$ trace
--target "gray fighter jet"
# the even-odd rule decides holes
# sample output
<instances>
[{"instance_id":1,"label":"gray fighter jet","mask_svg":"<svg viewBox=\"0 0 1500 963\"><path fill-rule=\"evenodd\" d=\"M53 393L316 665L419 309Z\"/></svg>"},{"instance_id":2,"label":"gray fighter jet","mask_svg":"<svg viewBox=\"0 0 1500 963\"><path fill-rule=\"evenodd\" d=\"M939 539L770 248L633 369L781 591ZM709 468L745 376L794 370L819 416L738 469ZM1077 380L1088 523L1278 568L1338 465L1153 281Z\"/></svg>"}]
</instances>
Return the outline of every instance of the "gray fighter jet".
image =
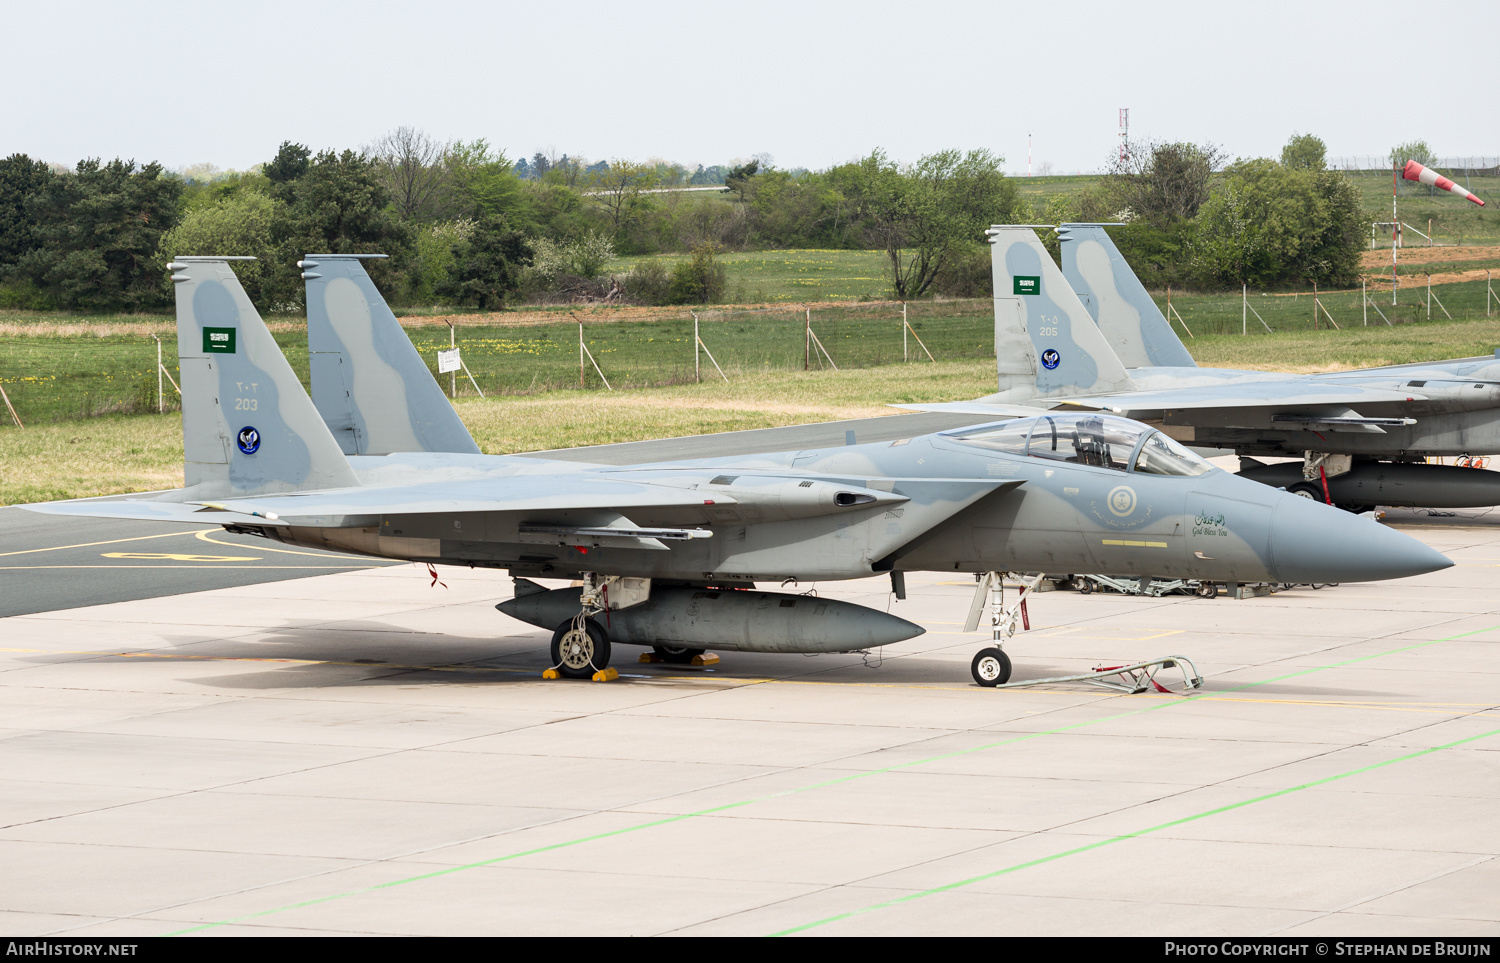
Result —
<instances>
[{"instance_id":1,"label":"gray fighter jet","mask_svg":"<svg viewBox=\"0 0 1500 963\"><path fill-rule=\"evenodd\" d=\"M1466 507L1500 504L1500 474L1422 463L1426 456L1500 452L1500 359L1490 357L1302 376L1244 370L1197 367L1101 225L1062 225L1062 270L1053 262L1031 227L1003 225L990 229L994 275L999 393L972 402L900 406L917 409L1009 413L1019 404L1054 409L1110 411L1149 422L1177 440L1196 447L1231 450L1243 457L1242 475L1314 499L1352 508L1387 506ZM1264 465L1255 455L1302 456L1303 464Z\"/></svg>"},{"instance_id":2,"label":"gray fighter jet","mask_svg":"<svg viewBox=\"0 0 1500 963\"><path fill-rule=\"evenodd\" d=\"M900 598L906 572L1077 571L1229 581L1352 581L1412 576L1450 566L1447 558L1397 531L1222 472L1148 425L1100 412L1045 415L871 445L620 467L459 452L346 453L284 358L224 258L178 258L169 266L176 288L186 487L129 499L79 500L24 506L56 514L213 523L285 543L386 558L506 569L516 578L516 597L500 607L519 618L554 630L549 673L604 678L614 644L653 646L665 659L684 659L708 649L809 653L861 650L919 635L921 627L881 611L810 596L757 590L754 583L860 578L887 572ZM364 357L383 336L342 330L350 391L365 415L375 410L362 387ZM1009 678L1009 659L992 648L975 656L975 678L988 686ZM405 423L423 443L420 393L407 395ZM350 418L352 448L381 437L381 428ZM581 580L581 588L546 590L536 577ZM312 257L304 269L331 277L330 265ZM397 352L384 356L394 371L402 364Z\"/></svg>"}]
</instances>

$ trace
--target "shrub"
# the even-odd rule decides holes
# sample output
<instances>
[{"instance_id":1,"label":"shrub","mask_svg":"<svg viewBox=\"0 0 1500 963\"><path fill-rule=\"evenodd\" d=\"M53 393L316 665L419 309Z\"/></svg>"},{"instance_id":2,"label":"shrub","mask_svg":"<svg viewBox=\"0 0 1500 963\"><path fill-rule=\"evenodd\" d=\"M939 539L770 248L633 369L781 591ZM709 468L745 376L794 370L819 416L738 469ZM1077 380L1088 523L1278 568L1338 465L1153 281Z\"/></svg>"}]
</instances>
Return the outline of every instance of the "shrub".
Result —
<instances>
[{"instance_id":1,"label":"shrub","mask_svg":"<svg viewBox=\"0 0 1500 963\"><path fill-rule=\"evenodd\" d=\"M709 304L721 301L727 286L727 269L715 260L718 250L717 246L710 243L703 243L694 248L691 259L678 264L672 271L668 302L675 304Z\"/></svg>"},{"instance_id":2,"label":"shrub","mask_svg":"<svg viewBox=\"0 0 1500 963\"><path fill-rule=\"evenodd\" d=\"M623 285L626 295L633 300L646 305L660 305L667 304L671 286L671 277L664 263L655 259L648 259L637 263L623 280Z\"/></svg>"}]
</instances>

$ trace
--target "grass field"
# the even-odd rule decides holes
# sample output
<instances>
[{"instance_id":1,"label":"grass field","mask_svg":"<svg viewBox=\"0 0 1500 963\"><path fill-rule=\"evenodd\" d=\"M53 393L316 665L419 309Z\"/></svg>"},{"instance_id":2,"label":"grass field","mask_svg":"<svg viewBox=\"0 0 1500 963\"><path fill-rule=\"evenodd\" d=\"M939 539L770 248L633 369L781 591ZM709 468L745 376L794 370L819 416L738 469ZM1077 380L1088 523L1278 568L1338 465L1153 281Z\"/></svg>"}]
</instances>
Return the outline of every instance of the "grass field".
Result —
<instances>
[{"instance_id":1,"label":"grass field","mask_svg":"<svg viewBox=\"0 0 1500 963\"><path fill-rule=\"evenodd\" d=\"M736 302L860 301L890 297L891 285L886 255L880 251L840 250L786 250L728 253L720 255L717 260L727 267L730 299ZM608 264L606 271L621 274L643 258L624 258ZM653 255L669 267L691 255Z\"/></svg>"}]
</instances>

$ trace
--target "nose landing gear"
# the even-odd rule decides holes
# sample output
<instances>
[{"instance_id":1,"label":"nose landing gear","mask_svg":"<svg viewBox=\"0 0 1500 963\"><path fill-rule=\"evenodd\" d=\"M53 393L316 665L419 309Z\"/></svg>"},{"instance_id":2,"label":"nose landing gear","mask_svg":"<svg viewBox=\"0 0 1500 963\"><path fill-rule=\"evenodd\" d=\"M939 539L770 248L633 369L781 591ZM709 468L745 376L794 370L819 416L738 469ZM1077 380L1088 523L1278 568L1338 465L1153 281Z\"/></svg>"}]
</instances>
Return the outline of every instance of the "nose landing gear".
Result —
<instances>
[{"instance_id":1,"label":"nose landing gear","mask_svg":"<svg viewBox=\"0 0 1500 963\"><path fill-rule=\"evenodd\" d=\"M1011 674L1011 661L1001 647L1022 627L1029 628L1029 616L1026 610L1026 596L1040 584L1045 574L1039 573L1028 580L1022 588L1015 602L1008 607L1004 604L1003 587L1003 573L991 571L983 574L979 580L964 631L971 632L977 629L984 607L989 606L993 645L977 653L971 663L971 674L977 684L985 688L1007 684Z\"/></svg>"}]
</instances>

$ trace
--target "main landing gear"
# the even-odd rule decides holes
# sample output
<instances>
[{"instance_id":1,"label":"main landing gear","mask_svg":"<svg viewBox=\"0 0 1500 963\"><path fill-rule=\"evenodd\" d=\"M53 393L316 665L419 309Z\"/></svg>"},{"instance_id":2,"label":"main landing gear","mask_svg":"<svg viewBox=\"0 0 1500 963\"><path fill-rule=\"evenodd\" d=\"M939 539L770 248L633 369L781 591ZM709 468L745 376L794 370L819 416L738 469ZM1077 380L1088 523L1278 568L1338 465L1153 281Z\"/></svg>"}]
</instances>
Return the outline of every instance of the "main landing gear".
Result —
<instances>
[{"instance_id":1,"label":"main landing gear","mask_svg":"<svg viewBox=\"0 0 1500 963\"><path fill-rule=\"evenodd\" d=\"M611 646L606 632L592 618L609 608L608 592L609 578L600 579L593 573L584 573L579 614L559 625L554 632L550 648L552 667L544 671L543 679L565 678L609 681L619 677L617 670L610 668Z\"/></svg>"},{"instance_id":2,"label":"main landing gear","mask_svg":"<svg viewBox=\"0 0 1500 963\"><path fill-rule=\"evenodd\" d=\"M564 678L585 679L604 674L608 667L611 655L611 645L605 632L591 619L581 615L559 625L553 634L550 650L553 668L548 670Z\"/></svg>"},{"instance_id":3,"label":"main landing gear","mask_svg":"<svg viewBox=\"0 0 1500 963\"><path fill-rule=\"evenodd\" d=\"M578 614L557 625L550 646L551 667L543 672L544 679L590 679L601 682L619 678L618 670L610 667L612 648L609 631L598 619L599 615L628 608L650 598L649 580L605 576L583 572ZM700 667L717 664L719 658L700 647L658 644L640 656L640 662Z\"/></svg>"}]
</instances>

